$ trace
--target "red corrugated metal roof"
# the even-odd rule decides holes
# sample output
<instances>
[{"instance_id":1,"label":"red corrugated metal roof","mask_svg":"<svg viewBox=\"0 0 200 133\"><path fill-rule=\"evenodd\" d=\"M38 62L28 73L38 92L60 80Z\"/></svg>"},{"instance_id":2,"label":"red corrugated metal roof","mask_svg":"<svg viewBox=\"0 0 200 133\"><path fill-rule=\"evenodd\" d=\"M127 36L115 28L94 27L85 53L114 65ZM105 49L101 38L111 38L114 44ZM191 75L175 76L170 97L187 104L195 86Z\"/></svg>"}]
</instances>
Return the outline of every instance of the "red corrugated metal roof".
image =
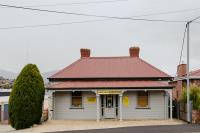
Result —
<instances>
[{"instance_id":1,"label":"red corrugated metal roof","mask_svg":"<svg viewBox=\"0 0 200 133\"><path fill-rule=\"evenodd\" d=\"M138 88L136 89L145 88L145 89L152 88L172 88L172 86L168 85L168 83L167 82L155 81L63 81L65 82L60 82L54 83L48 86L48 89L81 89L98 88L102 88L100 89L107 88L105 89L114 88L126 88L124 89L133 88Z\"/></svg>"},{"instance_id":2,"label":"red corrugated metal roof","mask_svg":"<svg viewBox=\"0 0 200 133\"><path fill-rule=\"evenodd\" d=\"M137 57L90 57L88 58L82 58L52 76L49 78L131 78L150 77L170 77L169 75L160 70L141 59Z\"/></svg>"}]
</instances>

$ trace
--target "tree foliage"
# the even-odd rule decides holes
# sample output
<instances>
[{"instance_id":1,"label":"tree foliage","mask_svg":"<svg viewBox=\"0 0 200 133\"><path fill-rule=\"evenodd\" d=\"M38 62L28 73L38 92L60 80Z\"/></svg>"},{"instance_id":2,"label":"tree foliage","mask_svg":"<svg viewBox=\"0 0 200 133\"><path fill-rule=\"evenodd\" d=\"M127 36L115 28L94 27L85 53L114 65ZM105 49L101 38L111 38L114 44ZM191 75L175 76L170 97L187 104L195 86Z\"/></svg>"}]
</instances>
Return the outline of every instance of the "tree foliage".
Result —
<instances>
[{"instance_id":1,"label":"tree foliage","mask_svg":"<svg viewBox=\"0 0 200 133\"><path fill-rule=\"evenodd\" d=\"M190 99L193 103L193 109L195 109L200 110L200 87L199 87L195 85L191 85L190 88ZM183 88L182 98L182 102L183 100L186 104L187 100L187 97L186 88Z\"/></svg>"},{"instance_id":2,"label":"tree foliage","mask_svg":"<svg viewBox=\"0 0 200 133\"><path fill-rule=\"evenodd\" d=\"M12 91L10 95L9 102L9 115L11 126L16 129L22 129L31 127L34 124L40 123L40 119L42 114L42 109L45 91L44 84L42 77L36 65L32 64L29 64L24 67L14 83Z\"/></svg>"}]
</instances>

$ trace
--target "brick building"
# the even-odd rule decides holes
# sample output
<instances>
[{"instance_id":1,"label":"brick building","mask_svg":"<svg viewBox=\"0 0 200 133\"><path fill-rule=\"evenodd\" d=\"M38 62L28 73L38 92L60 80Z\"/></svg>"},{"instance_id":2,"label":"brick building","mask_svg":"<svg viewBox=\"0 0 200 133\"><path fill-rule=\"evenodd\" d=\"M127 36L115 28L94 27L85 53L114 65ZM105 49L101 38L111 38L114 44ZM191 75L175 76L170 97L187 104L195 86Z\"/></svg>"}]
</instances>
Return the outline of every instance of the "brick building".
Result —
<instances>
[{"instance_id":1,"label":"brick building","mask_svg":"<svg viewBox=\"0 0 200 133\"><path fill-rule=\"evenodd\" d=\"M170 84L174 86L173 93L173 99L180 100L182 94L183 88L184 87L186 87L186 64L180 64L177 68L177 77L174 78L174 81L170 82ZM189 75L190 75L190 84L194 84L200 86L200 69L193 71L191 71Z\"/></svg>"}]
</instances>

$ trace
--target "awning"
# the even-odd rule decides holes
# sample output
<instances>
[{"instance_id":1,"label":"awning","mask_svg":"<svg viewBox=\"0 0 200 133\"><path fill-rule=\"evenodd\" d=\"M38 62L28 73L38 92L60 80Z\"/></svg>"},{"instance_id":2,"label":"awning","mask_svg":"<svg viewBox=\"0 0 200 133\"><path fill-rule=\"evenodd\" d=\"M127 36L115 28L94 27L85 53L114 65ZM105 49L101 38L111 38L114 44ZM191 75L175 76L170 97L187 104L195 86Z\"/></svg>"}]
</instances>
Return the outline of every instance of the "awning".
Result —
<instances>
[{"instance_id":1,"label":"awning","mask_svg":"<svg viewBox=\"0 0 200 133\"><path fill-rule=\"evenodd\" d=\"M128 89L132 88L137 89L141 88L150 89L154 88L165 89L171 89L174 87L170 85L169 86L167 82L159 81L65 81L61 82L55 82L51 84L46 88L50 90L63 89L79 89L102 88L100 89L107 88L105 89L114 88L119 88Z\"/></svg>"}]
</instances>

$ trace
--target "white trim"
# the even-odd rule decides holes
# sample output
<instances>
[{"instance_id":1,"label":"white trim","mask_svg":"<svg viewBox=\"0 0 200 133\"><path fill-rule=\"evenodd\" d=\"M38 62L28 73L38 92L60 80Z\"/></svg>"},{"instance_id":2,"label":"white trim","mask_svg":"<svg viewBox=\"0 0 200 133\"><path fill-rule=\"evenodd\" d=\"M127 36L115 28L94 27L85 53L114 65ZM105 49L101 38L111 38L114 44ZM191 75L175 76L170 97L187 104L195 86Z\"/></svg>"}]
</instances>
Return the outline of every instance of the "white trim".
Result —
<instances>
[{"instance_id":1,"label":"white trim","mask_svg":"<svg viewBox=\"0 0 200 133\"><path fill-rule=\"evenodd\" d=\"M13 90L11 89L0 89L0 92L11 92Z\"/></svg>"},{"instance_id":2,"label":"white trim","mask_svg":"<svg viewBox=\"0 0 200 133\"><path fill-rule=\"evenodd\" d=\"M122 110L123 106L122 101L123 96L123 92L122 94L119 94L119 104L120 110L119 111L120 115L119 113L120 120L121 122L123 118L122 114L123 116L123 111L122 113L123 109Z\"/></svg>"},{"instance_id":3,"label":"white trim","mask_svg":"<svg viewBox=\"0 0 200 133\"><path fill-rule=\"evenodd\" d=\"M68 92L73 91L85 91L86 92L91 91L95 93L96 93L96 90L92 89L86 89L88 90L84 89L72 89L68 90L70 89L65 89L61 90L57 89L58 90L47 90L50 91L55 91L53 92L58 91L62 92L65 91L63 92L68 91L66 92L70 91Z\"/></svg>"},{"instance_id":4,"label":"white trim","mask_svg":"<svg viewBox=\"0 0 200 133\"><path fill-rule=\"evenodd\" d=\"M170 118L172 121L172 109L173 111L172 104L172 90L169 91L170 97Z\"/></svg>"},{"instance_id":5,"label":"white trim","mask_svg":"<svg viewBox=\"0 0 200 133\"><path fill-rule=\"evenodd\" d=\"M164 119L166 119L166 97L165 99L166 95L165 97L166 93L166 92L165 90L163 95L164 101Z\"/></svg>"},{"instance_id":6,"label":"white trim","mask_svg":"<svg viewBox=\"0 0 200 133\"><path fill-rule=\"evenodd\" d=\"M97 111L96 109L97 113L97 120L96 118L97 122L99 122L100 116L100 103L99 105L100 101L100 95L98 94L96 94L96 103Z\"/></svg>"},{"instance_id":7,"label":"white trim","mask_svg":"<svg viewBox=\"0 0 200 133\"><path fill-rule=\"evenodd\" d=\"M158 91L165 90L163 91L167 90L171 90L174 88L171 88L167 89L118 89L122 91L122 93L126 91L138 91L145 90L143 91L147 90L146 91L152 90L150 91L155 90L156 91L157 90ZM69 89L71 90L67 89L65 90L61 90L57 89L59 90L48 90L51 91L55 91L53 92L58 91L62 91L60 92L65 91L87 91L85 92L90 91L91 91L95 93L96 93L98 92L96 91L100 89L87 89L88 90L84 89ZM105 90L106 90L106 89L105 88ZM110 89L109 88L109 90L110 90Z\"/></svg>"},{"instance_id":8,"label":"white trim","mask_svg":"<svg viewBox=\"0 0 200 133\"><path fill-rule=\"evenodd\" d=\"M4 121L4 103L2 103L1 106L1 121Z\"/></svg>"},{"instance_id":9,"label":"white trim","mask_svg":"<svg viewBox=\"0 0 200 133\"><path fill-rule=\"evenodd\" d=\"M169 97L170 107L169 105L170 109L170 113L169 111L170 115L170 119L172 120L173 119L172 116L173 109L172 104L173 99L172 98L172 90L166 90L167 93L168 91Z\"/></svg>"}]
</instances>

